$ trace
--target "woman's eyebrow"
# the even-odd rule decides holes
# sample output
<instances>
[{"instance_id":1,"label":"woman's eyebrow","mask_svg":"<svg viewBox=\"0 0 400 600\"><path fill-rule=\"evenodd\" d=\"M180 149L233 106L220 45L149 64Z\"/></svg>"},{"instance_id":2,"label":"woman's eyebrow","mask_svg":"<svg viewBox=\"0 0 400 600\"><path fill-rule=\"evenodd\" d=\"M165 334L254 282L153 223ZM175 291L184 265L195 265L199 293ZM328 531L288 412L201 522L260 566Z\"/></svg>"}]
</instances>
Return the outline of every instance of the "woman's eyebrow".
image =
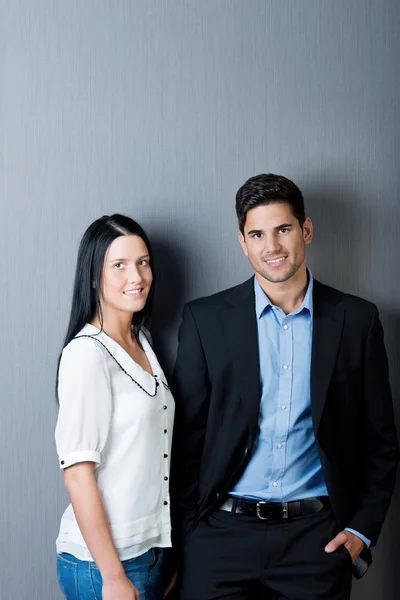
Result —
<instances>
[{"instance_id":1,"label":"woman's eyebrow","mask_svg":"<svg viewBox=\"0 0 400 600\"><path fill-rule=\"evenodd\" d=\"M114 258L116 259L111 259L108 261L109 263L116 262L121 262L129 260L128 258ZM149 258L149 255L147 254L145 255L143 255L137 258L136 260L141 260L145 258Z\"/></svg>"}]
</instances>

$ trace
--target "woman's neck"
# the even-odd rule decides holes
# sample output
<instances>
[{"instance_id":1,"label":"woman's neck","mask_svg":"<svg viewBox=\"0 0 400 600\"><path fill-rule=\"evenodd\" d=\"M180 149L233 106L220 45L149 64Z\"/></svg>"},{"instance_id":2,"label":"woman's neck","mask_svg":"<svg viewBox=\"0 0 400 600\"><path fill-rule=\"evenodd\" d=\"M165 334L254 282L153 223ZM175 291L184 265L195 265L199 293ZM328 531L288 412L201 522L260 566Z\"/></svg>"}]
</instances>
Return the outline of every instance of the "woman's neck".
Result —
<instances>
[{"instance_id":1,"label":"woman's neck","mask_svg":"<svg viewBox=\"0 0 400 600\"><path fill-rule=\"evenodd\" d=\"M124 312L118 313L115 311L107 311L103 309L102 312L102 322L97 315L92 319L91 324L99 329L101 329L110 337L119 342L123 342L127 345L132 344L132 324L133 314Z\"/></svg>"}]
</instances>

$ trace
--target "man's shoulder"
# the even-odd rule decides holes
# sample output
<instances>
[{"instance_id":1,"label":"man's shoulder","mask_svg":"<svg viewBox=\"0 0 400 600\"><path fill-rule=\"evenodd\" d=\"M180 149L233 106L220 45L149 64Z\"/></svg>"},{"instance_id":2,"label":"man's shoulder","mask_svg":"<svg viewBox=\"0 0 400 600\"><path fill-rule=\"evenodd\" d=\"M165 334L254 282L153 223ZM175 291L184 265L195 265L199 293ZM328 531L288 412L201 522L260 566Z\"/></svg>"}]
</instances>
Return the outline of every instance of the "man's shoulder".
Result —
<instances>
[{"instance_id":1,"label":"man's shoulder","mask_svg":"<svg viewBox=\"0 0 400 600\"><path fill-rule=\"evenodd\" d=\"M337 303L341 302L346 310L359 312L370 315L376 311L376 305L372 302L366 299L343 291L325 284L317 280L314 280L314 294L317 294L325 299L332 301L333 303Z\"/></svg>"},{"instance_id":2,"label":"man's shoulder","mask_svg":"<svg viewBox=\"0 0 400 600\"><path fill-rule=\"evenodd\" d=\"M207 296L200 297L192 300L187 303L187 306L194 311L202 310L215 309L240 297L249 294L254 288L254 276L248 280L237 285L220 291Z\"/></svg>"}]
</instances>

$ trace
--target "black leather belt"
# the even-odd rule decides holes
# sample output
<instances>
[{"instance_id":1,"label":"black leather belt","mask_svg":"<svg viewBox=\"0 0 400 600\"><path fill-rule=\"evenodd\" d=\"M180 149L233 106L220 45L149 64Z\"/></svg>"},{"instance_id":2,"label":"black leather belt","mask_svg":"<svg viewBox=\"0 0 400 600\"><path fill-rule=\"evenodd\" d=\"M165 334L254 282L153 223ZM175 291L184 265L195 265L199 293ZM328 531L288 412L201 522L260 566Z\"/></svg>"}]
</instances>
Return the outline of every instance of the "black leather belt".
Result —
<instances>
[{"instance_id":1,"label":"black leather belt","mask_svg":"<svg viewBox=\"0 0 400 600\"><path fill-rule=\"evenodd\" d=\"M262 520L284 520L319 512L329 510L331 506L328 497L315 497L296 501L284 502L270 502L244 499L240 498L230 497L221 505L220 509L231 513L257 517Z\"/></svg>"}]
</instances>

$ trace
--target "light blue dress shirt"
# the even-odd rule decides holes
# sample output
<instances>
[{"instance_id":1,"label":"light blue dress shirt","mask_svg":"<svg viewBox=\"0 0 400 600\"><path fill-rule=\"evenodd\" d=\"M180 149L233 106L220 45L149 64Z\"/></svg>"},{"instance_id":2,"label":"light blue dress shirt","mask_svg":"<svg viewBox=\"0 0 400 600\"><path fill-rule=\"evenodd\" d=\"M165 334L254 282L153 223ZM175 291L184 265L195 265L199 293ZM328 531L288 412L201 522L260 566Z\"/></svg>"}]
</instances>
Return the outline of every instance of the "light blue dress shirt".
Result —
<instances>
[{"instance_id":1,"label":"light blue dress shirt","mask_svg":"<svg viewBox=\"0 0 400 600\"><path fill-rule=\"evenodd\" d=\"M255 305L257 321L261 393L259 424L259 433L250 461L241 478L232 490L231 495L252 499L281 502L328 495L315 440L311 412L310 383L313 317L313 276L308 270L309 280L307 291L301 306L287 316L281 308L273 306L255 278ZM370 541L356 531L348 529L357 535L369 546Z\"/></svg>"}]
</instances>

